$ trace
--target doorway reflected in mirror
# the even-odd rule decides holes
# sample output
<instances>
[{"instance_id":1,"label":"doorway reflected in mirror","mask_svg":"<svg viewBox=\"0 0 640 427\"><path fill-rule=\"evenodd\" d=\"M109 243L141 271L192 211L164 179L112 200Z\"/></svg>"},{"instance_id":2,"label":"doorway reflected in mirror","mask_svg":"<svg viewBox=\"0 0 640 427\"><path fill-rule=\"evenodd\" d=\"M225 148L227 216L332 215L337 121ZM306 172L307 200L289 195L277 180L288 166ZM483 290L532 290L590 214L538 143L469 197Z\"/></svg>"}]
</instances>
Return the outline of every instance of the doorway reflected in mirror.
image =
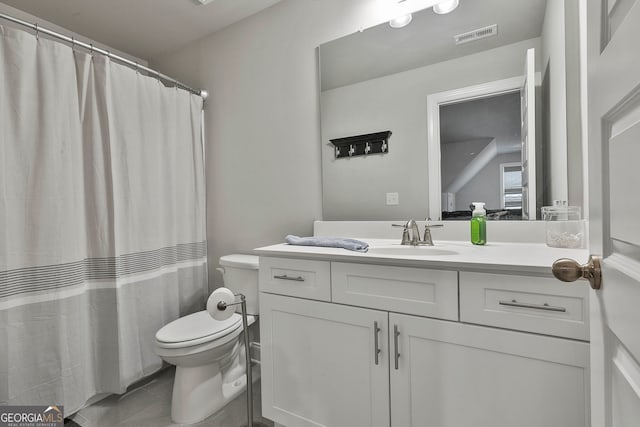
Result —
<instances>
[{"instance_id":1,"label":"doorway reflected in mirror","mask_svg":"<svg viewBox=\"0 0 640 427\"><path fill-rule=\"evenodd\" d=\"M508 93L477 99L471 99L440 106L440 138L442 193L442 219L469 219L471 215L470 204L475 201L485 202L488 215L497 219L522 220L522 190L520 98L519 90Z\"/></svg>"}]
</instances>

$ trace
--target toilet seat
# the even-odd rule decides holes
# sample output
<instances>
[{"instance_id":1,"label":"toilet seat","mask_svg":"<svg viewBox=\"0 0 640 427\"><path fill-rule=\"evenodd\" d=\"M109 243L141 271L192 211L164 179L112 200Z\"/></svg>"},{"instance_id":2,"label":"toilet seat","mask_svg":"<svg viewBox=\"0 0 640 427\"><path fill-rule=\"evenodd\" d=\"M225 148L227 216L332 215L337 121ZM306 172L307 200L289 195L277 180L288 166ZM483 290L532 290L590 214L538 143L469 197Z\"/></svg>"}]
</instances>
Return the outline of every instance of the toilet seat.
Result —
<instances>
[{"instance_id":1,"label":"toilet seat","mask_svg":"<svg viewBox=\"0 0 640 427\"><path fill-rule=\"evenodd\" d=\"M242 327L242 318L239 314L235 313L228 319L221 321L213 319L207 311L201 311L175 320L166 325L156 333L156 341L158 346L164 348L181 348L193 346L217 340L232 333Z\"/></svg>"}]
</instances>

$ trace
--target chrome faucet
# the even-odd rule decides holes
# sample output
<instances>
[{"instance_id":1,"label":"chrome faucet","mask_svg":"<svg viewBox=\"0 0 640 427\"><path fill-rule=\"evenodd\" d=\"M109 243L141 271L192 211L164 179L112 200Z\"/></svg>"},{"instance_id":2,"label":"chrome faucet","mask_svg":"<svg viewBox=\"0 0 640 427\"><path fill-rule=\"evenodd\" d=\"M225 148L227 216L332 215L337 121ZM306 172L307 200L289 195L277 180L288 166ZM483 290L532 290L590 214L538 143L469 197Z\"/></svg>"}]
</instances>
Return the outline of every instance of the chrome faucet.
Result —
<instances>
[{"instance_id":1,"label":"chrome faucet","mask_svg":"<svg viewBox=\"0 0 640 427\"><path fill-rule=\"evenodd\" d=\"M425 224L424 235L422 239L420 239L418 226L414 219L410 219L407 223L403 225L399 224L392 224L392 226L399 227L403 227L403 234L402 238L401 245L409 245L414 246L423 245L432 246L434 245L430 229L434 227L443 227L443 224Z\"/></svg>"},{"instance_id":2,"label":"chrome faucet","mask_svg":"<svg viewBox=\"0 0 640 427\"><path fill-rule=\"evenodd\" d=\"M406 224L407 230L409 230L410 237L410 241L407 243L402 243L405 244L409 244L413 246L418 246L421 242L419 236L419 231L417 223L412 219L410 219Z\"/></svg>"}]
</instances>

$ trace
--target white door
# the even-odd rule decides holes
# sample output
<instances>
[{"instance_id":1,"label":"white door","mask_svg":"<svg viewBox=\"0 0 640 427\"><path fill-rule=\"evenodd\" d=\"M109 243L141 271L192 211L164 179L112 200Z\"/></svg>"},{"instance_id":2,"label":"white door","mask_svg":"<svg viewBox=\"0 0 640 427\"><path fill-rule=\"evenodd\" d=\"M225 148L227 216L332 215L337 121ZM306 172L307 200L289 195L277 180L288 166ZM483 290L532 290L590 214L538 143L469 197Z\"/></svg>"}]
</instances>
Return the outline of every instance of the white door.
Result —
<instances>
[{"instance_id":1,"label":"white door","mask_svg":"<svg viewBox=\"0 0 640 427\"><path fill-rule=\"evenodd\" d=\"M521 134L522 148L521 152L522 172L522 211L523 219L536 219L536 149L536 128L535 107L536 103L535 96L535 49L531 48L527 52L525 63L524 80L521 89Z\"/></svg>"},{"instance_id":2,"label":"white door","mask_svg":"<svg viewBox=\"0 0 640 427\"><path fill-rule=\"evenodd\" d=\"M602 255L602 288L591 293L591 414L593 427L640 426L640 178L638 167L640 160L640 32L640 0L586 0L586 21L588 85L588 139L590 250L593 255Z\"/></svg>"},{"instance_id":3,"label":"white door","mask_svg":"<svg viewBox=\"0 0 640 427\"><path fill-rule=\"evenodd\" d=\"M388 319L386 312L261 293L260 298L260 322L262 350L262 414L268 418L288 427L308 426L347 427L389 427L389 380L388 355L386 335Z\"/></svg>"}]
</instances>

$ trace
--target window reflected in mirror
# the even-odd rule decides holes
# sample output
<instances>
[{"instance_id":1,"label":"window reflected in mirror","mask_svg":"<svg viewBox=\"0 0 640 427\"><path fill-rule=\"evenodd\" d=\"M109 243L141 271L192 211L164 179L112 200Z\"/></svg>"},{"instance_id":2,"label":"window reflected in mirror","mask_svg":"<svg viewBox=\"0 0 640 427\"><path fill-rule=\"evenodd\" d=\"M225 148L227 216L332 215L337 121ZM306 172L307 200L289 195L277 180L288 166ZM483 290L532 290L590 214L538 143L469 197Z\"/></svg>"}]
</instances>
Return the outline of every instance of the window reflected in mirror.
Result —
<instances>
[{"instance_id":1,"label":"window reflected in mirror","mask_svg":"<svg viewBox=\"0 0 640 427\"><path fill-rule=\"evenodd\" d=\"M500 173L501 183L500 187L501 191L501 209L510 210L522 209L522 164L519 162L514 162L512 163L502 163L500 166Z\"/></svg>"}]
</instances>

